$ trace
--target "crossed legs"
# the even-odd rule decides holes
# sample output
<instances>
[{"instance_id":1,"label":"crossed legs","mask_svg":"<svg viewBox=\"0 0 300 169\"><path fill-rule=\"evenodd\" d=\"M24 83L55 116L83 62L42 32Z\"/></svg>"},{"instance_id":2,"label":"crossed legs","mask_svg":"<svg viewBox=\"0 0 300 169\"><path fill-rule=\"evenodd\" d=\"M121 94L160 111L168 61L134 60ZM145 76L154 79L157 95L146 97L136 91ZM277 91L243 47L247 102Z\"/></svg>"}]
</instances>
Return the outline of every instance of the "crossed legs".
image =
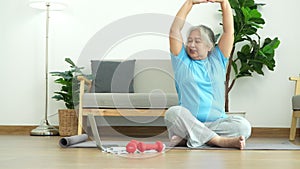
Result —
<instances>
[{"instance_id":1,"label":"crossed legs","mask_svg":"<svg viewBox=\"0 0 300 169\"><path fill-rule=\"evenodd\" d=\"M175 106L168 109L166 113L165 120L168 128L169 134L169 138L171 139L171 143L176 144L185 144L191 148L200 147L205 144L223 147L243 149L245 146L245 140L250 136L251 132L251 127L248 121L242 117L236 116L232 116L212 122L203 123L196 119L186 108L179 106Z\"/></svg>"}]
</instances>

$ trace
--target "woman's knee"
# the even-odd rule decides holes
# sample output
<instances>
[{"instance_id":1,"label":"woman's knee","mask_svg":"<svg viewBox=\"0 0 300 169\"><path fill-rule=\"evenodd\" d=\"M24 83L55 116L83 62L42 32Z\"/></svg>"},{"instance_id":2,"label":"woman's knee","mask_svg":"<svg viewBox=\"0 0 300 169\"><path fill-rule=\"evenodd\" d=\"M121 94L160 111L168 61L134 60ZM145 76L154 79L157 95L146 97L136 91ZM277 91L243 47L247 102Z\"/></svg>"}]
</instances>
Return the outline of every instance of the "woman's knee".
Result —
<instances>
[{"instance_id":1,"label":"woman's knee","mask_svg":"<svg viewBox=\"0 0 300 169\"><path fill-rule=\"evenodd\" d=\"M184 107L180 106L173 106L171 107L166 111L165 116L165 120L172 122L176 120L178 117L182 117L182 113L186 111L187 111Z\"/></svg>"},{"instance_id":2,"label":"woman's knee","mask_svg":"<svg viewBox=\"0 0 300 169\"><path fill-rule=\"evenodd\" d=\"M244 136L246 139L250 137L251 133L251 129L252 129L251 125L248 120L243 117L238 116L234 117L235 119L236 120L237 120L239 124L237 125L239 126L238 129L240 131L238 131L240 135Z\"/></svg>"}]
</instances>

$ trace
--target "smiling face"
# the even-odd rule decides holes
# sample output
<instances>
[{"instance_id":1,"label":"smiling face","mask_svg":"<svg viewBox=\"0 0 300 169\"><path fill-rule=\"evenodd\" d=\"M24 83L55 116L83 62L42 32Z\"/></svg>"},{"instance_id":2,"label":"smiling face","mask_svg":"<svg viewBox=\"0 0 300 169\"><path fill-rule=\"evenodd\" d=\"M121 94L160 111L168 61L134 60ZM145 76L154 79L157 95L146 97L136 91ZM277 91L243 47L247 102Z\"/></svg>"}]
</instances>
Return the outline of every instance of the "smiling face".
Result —
<instances>
[{"instance_id":1,"label":"smiling face","mask_svg":"<svg viewBox=\"0 0 300 169\"><path fill-rule=\"evenodd\" d=\"M207 58L209 50L210 52L212 48L213 47L206 42L198 29L194 29L196 30L191 31L188 37L187 45L186 48L188 55L194 60L203 60L203 59Z\"/></svg>"}]
</instances>

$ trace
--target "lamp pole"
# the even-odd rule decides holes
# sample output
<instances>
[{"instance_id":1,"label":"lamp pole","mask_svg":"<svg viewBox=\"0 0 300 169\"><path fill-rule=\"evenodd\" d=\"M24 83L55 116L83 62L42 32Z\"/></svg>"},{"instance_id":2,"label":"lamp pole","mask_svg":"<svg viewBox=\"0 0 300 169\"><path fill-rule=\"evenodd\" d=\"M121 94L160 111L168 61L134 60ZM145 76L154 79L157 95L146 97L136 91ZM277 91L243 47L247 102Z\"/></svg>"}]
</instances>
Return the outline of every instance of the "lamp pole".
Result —
<instances>
[{"instance_id":1,"label":"lamp pole","mask_svg":"<svg viewBox=\"0 0 300 169\"><path fill-rule=\"evenodd\" d=\"M35 136L52 136L59 135L59 131L53 126L49 124L48 119L48 73L48 41L49 35L48 37L49 31L49 20L50 2L46 2L48 1L42 3L45 5L46 5L46 37L45 56L45 78L46 82L45 99L45 115L44 120L37 128L33 129L30 133L30 135Z\"/></svg>"},{"instance_id":2,"label":"lamp pole","mask_svg":"<svg viewBox=\"0 0 300 169\"><path fill-rule=\"evenodd\" d=\"M49 76L48 69L48 43L49 27L49 10L50 4L48 3L46 3L46 40L45 45L46 43L45 52L45 72L46 84L46 88L45 97L46 95L45 104L45 121L49 122L48 121L48 116L47 118L48 110L48 74Z\"/></svg>"}]
</instances>

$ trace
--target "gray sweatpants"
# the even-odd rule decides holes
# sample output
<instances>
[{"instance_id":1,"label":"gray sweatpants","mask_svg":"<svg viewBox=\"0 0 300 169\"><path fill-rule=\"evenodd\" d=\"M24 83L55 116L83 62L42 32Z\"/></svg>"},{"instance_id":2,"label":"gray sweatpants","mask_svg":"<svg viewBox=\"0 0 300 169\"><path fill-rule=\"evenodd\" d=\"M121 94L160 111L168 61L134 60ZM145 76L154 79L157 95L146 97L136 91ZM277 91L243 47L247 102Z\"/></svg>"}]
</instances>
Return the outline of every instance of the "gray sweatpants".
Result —
<instances>
[{"instance_id":1,"label":"gray sweatpants","mask_svg":"<svg viewBox=\"0 0 300 169\"><path fill-rule=\"evenodd\" d=\"M249 122L244 118L240 116L230 116L227 118L219 119L213 122L207 122L203 123L194 117L189 110L181 106L173 106L168 109L165 116L165 120L168 130L169 134L169 138L175 135L187 139L187 146L193 148L202 146L214 137L218 135L228 137L233 137L244 136L246 139L250 137L251 133L251 126Z\"/></svg>"}]
</instances>

